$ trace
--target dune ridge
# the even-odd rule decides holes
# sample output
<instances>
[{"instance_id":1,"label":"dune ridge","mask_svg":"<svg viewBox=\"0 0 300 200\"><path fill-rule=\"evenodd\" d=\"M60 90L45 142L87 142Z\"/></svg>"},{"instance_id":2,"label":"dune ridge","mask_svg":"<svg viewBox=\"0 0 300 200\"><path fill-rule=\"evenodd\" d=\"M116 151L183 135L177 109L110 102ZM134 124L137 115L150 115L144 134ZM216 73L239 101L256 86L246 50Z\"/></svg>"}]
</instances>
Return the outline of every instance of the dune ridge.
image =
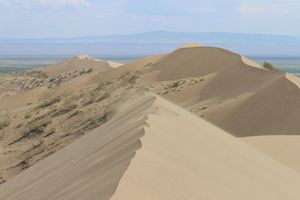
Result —
<instances>
[{"instance_id":1,"label":"dune ridge","mask_svg":"<svg viewBox=\"0 0 300 200\"><path fill-rule=\"evenodd\" d=\"M226 200L251 199L281 199L297 200L300 194L299 190L300 184L299 174L293 171L216 127L171 103L158 97L147 95L123 106L112 120L44 160L7 182L0 186L0 199L11 200L46 200L50 199L63 200L93 200L97 199L104 200L112 199L133 200L143 199L148 200L201 199L208 198L213 200L222 199Z\"/></svg>"},{"instance_id":2,"label":"dune ridge","mask_svg":"<svg viewBox=\"0 0 300 200\"><path fill-rule=\"evenodd\" d=\"M142 148L133 159L129 167L121 181L112 200L133 200L142 199L149 200L200 199L224 200L243 199L297 199L300 193L297 188L300 183L299 178L299 174L285 166L228 134L221 130L177 106L160 98L153 104L160 109L159 114L150 114L149 118L146 122L150 125L146 129L146 135L142 139Z\"/></svg>"},{"instance_id":3,"label":"dune ridge","mask_svg":"<svg viewBox=\"0 0 300 200\"><path fill-rule=\"evenodd\" d=\"M152 91L162 94L169 100L192 111L209 121L236 136L241 137L261 135L274 135L286 134L295 135L299 134L300 124L295 121L300 118L300 110L295 108L300 108L299 78L282 72L271 71L257 67L253 67L252 61L247 61L237 54L220 48L210 47L196 47L190 48L179 49L166 56L156 63L152 64L151 68L145 76L147 80L152 80L153 85L158 82L166 85L157 90L153 89ZM170 88L175 82L179 83L177 87Z\"/></svg>"},{"instance_id":4,"label":"dune ridge","mask_svg":"<svg viewBox=\"0 0 300 200\"><path fill-rule=\"evenodd\" d=\"M300 90L300 78L292 74L288 73L286 73L286 78L296 85Z\"/></svg>"},{"instance_id":5,"label":"dune ridge","mask_svg":"<svg viewBox=\"0 0 300 200\"><path fill-rule=\"evenodd\" d=\"M110 63L106 61L96 59L86 55L80 55L64 61L42 68L39 69L39 71L46 73L46 74L51 76L60 75L64 73L69 73L73 72L77 70L94 70L99 72L103 72L108 71L115 67L122 65L120 64L114 63ZM109 65L112 64L113 66Z\"/></svg>"}]
</instances>

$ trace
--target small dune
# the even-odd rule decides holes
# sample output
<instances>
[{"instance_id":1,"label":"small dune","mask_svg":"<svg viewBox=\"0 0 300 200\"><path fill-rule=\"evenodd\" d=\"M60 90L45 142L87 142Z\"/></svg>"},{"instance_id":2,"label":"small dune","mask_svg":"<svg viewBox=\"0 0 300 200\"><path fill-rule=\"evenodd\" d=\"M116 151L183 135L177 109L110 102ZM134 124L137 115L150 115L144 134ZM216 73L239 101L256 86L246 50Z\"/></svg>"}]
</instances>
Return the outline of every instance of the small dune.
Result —
<instances>
[{"instance_id":1,"label":"small dune","mask_svg":"<svg viewBox=\"0 0 300 200\"><path fill-rule=\"evenodd\" d=\"M69 73L80 70L87 70L89 69L94 70L100 72L108 71L112 69L112 67L108 62L100 60L90 57L86 55L80 55L82 56L77 56L65 61L52 65L48 66L44 68L40 68L40 70L50 76L60 75L61 74L65 73ZM115 62L114 64L114 68L116 66Z\"/></svg>"}]
</instances>

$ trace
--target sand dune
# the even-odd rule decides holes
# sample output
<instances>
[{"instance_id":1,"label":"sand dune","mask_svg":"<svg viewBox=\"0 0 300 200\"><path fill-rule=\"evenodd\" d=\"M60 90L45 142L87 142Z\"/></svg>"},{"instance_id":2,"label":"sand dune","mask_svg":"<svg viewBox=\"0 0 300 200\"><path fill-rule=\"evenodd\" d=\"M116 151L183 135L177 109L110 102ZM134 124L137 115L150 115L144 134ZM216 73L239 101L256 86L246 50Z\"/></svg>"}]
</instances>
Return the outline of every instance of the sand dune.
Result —
<instances>
[{"instance_id":1,"label":"sand dune","mask_svg":"<svg viewBox=\"0 0 300 200\"><path fill-rule=\"evenodd\" d=\"M124 107L114 119L65 148L34 166L0 187L0 199L11 200L70 199L74 200L115 199L129 200L152 199L182 199L250 199L299 199L300 175L228 134L169 102L159 98L154 102L155 98L150 96L143 98Z\"/></svg>"},{"instance_id":2,"label":"sand dune","mask_svg":"<svg viewBox=\"0 0 300 200\"><path fill-rule=\"evenodd\" d=\"M37 164L8 182L0 186L0 199L11 200L15 200L19 199L26 200L68 199L76 200L74 199L82 200L109 199L113 193L122 175L128 166L130 161L134 155L136 150L140 148L141 144L139 138L144 135L144 129L147 112L154 100L152 96L130 106L107 124L83 137L67 147Z\"/></svg>"},{"instance_id":3,"label":"sand dune","mask_svg":"<svg viewBox=\"0 0 300 200\"><path fill-rule=\"evenodd\" d=\"M144 199L180 200L191 199L292 199L299 199L300 173L298 152L300 128L300 107L299 78L287 73L270 71L243 56L223 49L196 45L187 45L169 54L148 57L123 65L95 59L88 56L79 56L49 67L37 69L43 71L32 75L30 79L17 79L22 85L13 85L16 91L13 96L5 96L0 99L0 114L13 120L9 125L2 124L1 137L0 182L8 181L0 186L0 199L10 200L91 199L137 200ZM119 108L115 117L111 121L107 118L115 105L122 103L124 98L132 96L128 103ZM150 95L138 98L132 93L149 90L162 96L172 102ZM27 129L35 131L41 125L46 127L26 136L22 135ZM50 105L46 102L53 97L58 97L59 101ZM36 144L42 145L48 151L35 151ZM77 123L80 130L64 127ZM49 127L40 119L51 118ZM49 138L47 132L54 126L56 128ZM80 132L81 128L87 131L95 130L80 138L85 132ZM101 123L94 126L97 121L99 114ZM32 127L28 126L34 121L39 122ZM24 157L27 148L32 152ZM42 104L47 105L42 109L38 109ZM31 83L38 77L38 82ZM22 172L27 166L31 168ZM77 139L73 144L66 145ZM48 155L53 155L43 160Z\"/></svg>"},{"instance_id":4,"label":"sand dune","mask_svg":"<svg viewBox=\"0 0 300 200\"><path fill-rule=\"evenodd\" d=\"M112 67L116 67L121 65L122 64L111 63L113 66L110 65L109 62L104 61L95 59L91 57L84 55L80 56L78 56L62 62L52 65L40 69L40 71L44 72L48 75L54 76L55 75L60 75L60 74L72 72L78 70L86 69L90 69L95 70L101 72L108 71L112 69Z\"/></svg>"},{"instance_id":5,"label":"sand dune","mask_svg":"<svg viewBox=\"0 0 300 200\"><path fill-rule=\"evenodd\" d=\"M180 81L191 82L174 88L168 89L162 92L166 98L182 106L191 110L197 110L198 115L231 133L238 137L260 135L278 135L282 134L299 135L300 125L297 121L300 117L300 109L294 109L300 107L300 91L297 85L299 78L282 72L269 71L256 66L254 62L242 57L239 55L220 48L206 47L196 47L179 49L168 55L158 62L153 64L149 73L145 75L146 79L155 82ZM200 77L202 81L190 81L189 79Z\"/></svg>"},{"instance_id":6,"label":"sand dune","mask_svg":"<svg viewBox=\"0 0 300 200\"><path fill-rule=\"evenodd\" d=\"M169 103L162 99L158 99L155 104L160 110L158 115L151 115L147 121L149 125L146 129L146 134L142 141L142 148L137 154L131 163L120 183L115 195L112 199L116 200L123 199L133 200L136 199L160 199L164 200L169 199L226 199L230 200L235 199L297 199L299 194L296 185L299 185L299 175L291 170L240 141L221 130L200 119L178 107Z\"/></svg>"},{"instance_id":7,"label":"sand dune","mask_svg":"<svg viewBox=\"0 0 300 200\"><path fill-rule=\"evenodd\" d=\"M300 160L299 156L300 146L300 136L298 135L266 135L268 136L264 136L248 137L242 138L242 140L255 147L259 150L267 154L272 157L281 162L290 168L296 171L300 172Z\"/></svg>"}]
</instances>

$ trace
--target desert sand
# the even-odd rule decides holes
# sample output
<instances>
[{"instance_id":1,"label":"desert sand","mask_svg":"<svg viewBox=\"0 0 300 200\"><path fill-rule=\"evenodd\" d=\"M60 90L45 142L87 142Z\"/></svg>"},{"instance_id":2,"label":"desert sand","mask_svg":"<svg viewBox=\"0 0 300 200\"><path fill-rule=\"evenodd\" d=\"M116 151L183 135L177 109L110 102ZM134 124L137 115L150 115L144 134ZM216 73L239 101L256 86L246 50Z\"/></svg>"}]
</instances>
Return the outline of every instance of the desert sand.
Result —
<instances>
[{"instance_id":1,"label":"desert sand","mask_svg":"<svg viewBox=\"0 0 300 200\"><path fill-rule=\"evenodd\" d=\"M266 136L246 137L242 138L242 140L255 147L259 150L269 155L275 159L281 162L290 168L296 171L300 172L300 161L298 153L300 151L299 147L300 140L300 136L298 135L268 135Z\"/></svg>"},{"instance_id":2,"label":"desert sand","mask_svg":"<svg viewBox=\"0 0 300 200\"><path fill-rule=\"evenodd\" d=\"M126 199L130 200L141 199L252 199L298 199L299 195L300 178L299 174L219 129L168 101L151 97L144 97L123 109L111 121L71 144L62 150L47 158L0 187L0 198L8 200L69 199Z\"/></svg>"},{"instance_id":3,"label":"desert sand","mask_svg":"<svg viewBox=\"0 0 300 200\"><path fill-rule=\"evenodd\" d=\"M75 57L57 64L51 65L40 69L40 71L44 72L49 75L58 75L60 74L72 72L76 70L82 70L82 68L87 69L93 69L101 72L108 71L112 68L108 62L104 61L95 59L86 55L81 55L76 57ZM114 68L115 67L119 66L122 64L112 63Z\"/></svg>"},{"instance_id":4,"label":"desert sand","mask_svg":"<svg viewBox=\"0 0 300 200\"><path fill-rule=\"evenodd\" d=\"M127 200L144 199L265 199L299 199L300 173L298 150L300 143L300 101L299 78L288 73L266 69L245 57L221 48L209 47L193 44L184 46L170 53L148 57L126 64L122 64L99 60L84 55L75 57L57 64L28 71L0 76L1 85L0 90L0 184L0 199L10 200L71 199L123 199Z\"/></svg>"},{"instance_id":5,"label":"desert sand","mask_svg":"<svg viewBox=\"0 0 300 200\"><path fill-rule=\"evenodd\" d=\"M245 63L241 56L237 54L223 49L210 47L194 47L190 48L179 49L166 56L158 62L153 64L145 76L145 80L154 80L153 85L159 81L163 87L152 90L164 95L167 99L196 113L214 124L239 137L261 135L278 135L282 134L299 135L300 123L296 123L300 117L300 109L295 109L300 107L300 98L299 87L295 83L299 82L299 78L295 76L282 72L269 71L249 64L249 61ZM178 85L171 85L179 81Z\"/></svg>"}]
</instances>

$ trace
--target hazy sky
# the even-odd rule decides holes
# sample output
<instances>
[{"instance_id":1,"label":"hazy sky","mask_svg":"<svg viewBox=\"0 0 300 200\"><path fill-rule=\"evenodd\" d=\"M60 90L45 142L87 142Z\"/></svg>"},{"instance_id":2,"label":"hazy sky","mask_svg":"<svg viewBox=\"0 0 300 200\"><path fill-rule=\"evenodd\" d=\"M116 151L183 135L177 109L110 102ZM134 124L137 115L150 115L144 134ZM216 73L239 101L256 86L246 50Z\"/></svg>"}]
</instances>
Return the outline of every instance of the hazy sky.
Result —
<instances>
[{"instance_id":1,"label":"hazy sky","mask_svg":"<svg viewBox=\"0 0 300 200\"><path fill-rule=\"evenodd\" d=\"M100 35L154 31L199 32L237 32L300 35L300 0L0 0L0 37L69 37L91 35Z\"/></svg>"}]
</instances>

